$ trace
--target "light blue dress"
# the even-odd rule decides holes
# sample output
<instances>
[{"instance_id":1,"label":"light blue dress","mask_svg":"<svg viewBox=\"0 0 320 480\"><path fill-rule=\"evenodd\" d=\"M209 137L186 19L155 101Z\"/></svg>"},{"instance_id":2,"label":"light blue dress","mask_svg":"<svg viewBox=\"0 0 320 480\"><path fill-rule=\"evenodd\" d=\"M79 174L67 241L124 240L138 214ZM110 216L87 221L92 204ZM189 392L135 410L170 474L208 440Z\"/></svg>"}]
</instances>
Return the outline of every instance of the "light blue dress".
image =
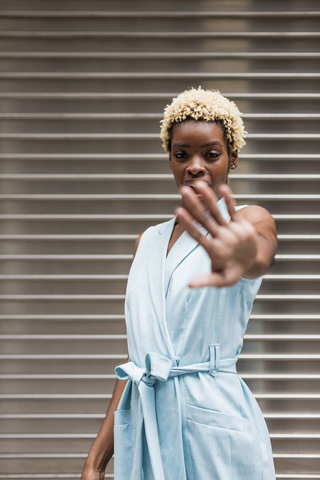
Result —
<instances>
[{"instance_id":1,"label":"light blue dress","mask_svg":"<svg viewBox=\"0 0 320 480\"><path fill-rule=\"evenodd\" d=\"M128 279L125 309L130 362L116 368L117 377L129 380L115 414L115 480L275 480L275 475L269 435L261 412L251 392L236 372L236 362L242 347L244 335L254 299L262 279L250 280L243 278L234 286L220 289L212 287L191 290L187 284L194 276L212 271L208 254L185 232L176 242L166 258L167 248L174 226L173 220L150 228L142 236ZM220 200L217 204L225 218L229 218L224 201Z\"/></svg>"}]
</instances>

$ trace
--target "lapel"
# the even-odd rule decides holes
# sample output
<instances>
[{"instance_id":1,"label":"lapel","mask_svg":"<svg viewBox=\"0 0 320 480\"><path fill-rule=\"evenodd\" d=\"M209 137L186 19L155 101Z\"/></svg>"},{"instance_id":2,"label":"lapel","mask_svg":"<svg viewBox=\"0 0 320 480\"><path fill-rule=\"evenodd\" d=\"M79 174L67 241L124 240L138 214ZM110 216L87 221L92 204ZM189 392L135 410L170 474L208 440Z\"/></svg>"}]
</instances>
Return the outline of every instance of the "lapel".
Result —
<instances>
[{"instance_id":1,"label":"lapel","mask_svg":"<svg viewBox=\"0 0 320 480\"><path fill-rule=\"evenodd\" d=\"M167 292L170 281L174 272L183 261L196 249L199 245L193 238L189 236L187 232L184 232L179 238L172 248L166 260L165 291L166 296ZM206 232L204 228L202 233Z\"/></svg>"},{"instance_id":2,"label":"lapel","mask_svg":"<svg viewBox=\"0 0 320 480\"><path fill-rule=\"evenodd\" d=\"M167 295L168 288L173 274L179 266L199 245L196 241L185 232L184 232L177 241L171 249L166 261L165 270L165 295ZM223 217L228 221L230 219L224 199L223 197L216 203ZM201 224L197 223L197 227L203 235L206 235L208 232Z\"/></svg>"},{"instance_id":3,"label":"lapel","mask_svg":"<svg viewBox=\"0 0 320 480\"><path fill-rule=\"evenodd\" d=\"M156 314L162 335L173 361L176 359L167 327L166 316L166 289L175 270L199 245L196 241L185 232L181 236L172 248L167 259L166 257L168 244L171 237L175 221L174 218L160 226L155 234L149 240L148 249L147 270L149 285L151 301ZM223 216L226 216L226 209L223 199L217 202ZM204 236L207 232L201 225L197 225L199 229Z\"/></svg>"},{"instance_id":4,"label":"lapel","mask_svg":"<svg viewBox=\"0 0 320 480\"><path fill-rule=\"evenodd\" d=\"M171 220L161 225L156 234L149 239L147 268L151 301L157 317L160 329L168 350L171 356L173 361L175 361L175 354L171 342L167 327L166 320L165 295L165 267L167 247L171 236L175 220L175 217Z\"/></svg>"}]
</instances>

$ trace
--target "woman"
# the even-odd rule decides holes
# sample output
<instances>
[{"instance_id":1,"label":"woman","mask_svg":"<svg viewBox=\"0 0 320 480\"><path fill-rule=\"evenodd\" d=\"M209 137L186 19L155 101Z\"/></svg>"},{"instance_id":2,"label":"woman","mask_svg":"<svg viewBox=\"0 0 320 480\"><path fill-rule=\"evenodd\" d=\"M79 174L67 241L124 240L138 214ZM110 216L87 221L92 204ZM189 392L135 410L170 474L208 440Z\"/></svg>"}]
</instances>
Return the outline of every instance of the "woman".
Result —
<instances>
[{"instance_id":1,"label":"woman","mask_svg":"<svg viewBox=\"0 0 320 480\"><path fill-rule=\"evenodd\" d=\"M136 255L129 275L126 298L126 318L130 361L116 368L118 380L106 418L86 460L82 480L100 480L115 448L115 480L273 480L275 476L269 437L263 417L253 395L236 373L236 365L254 298L261 284L261 277L273 262L276 249L276 231L273 219L267 211L257 206L236 207L227 183L229 170L238 167L238 151L245 145L243 124L237 106L215 91L205 91L200 88L182 92L165 110L161 133L164 148L169 155L169 164L182 197L182 206L171 221L149 228L137 240L135 250Z\"/></svg>"}]
</instances>

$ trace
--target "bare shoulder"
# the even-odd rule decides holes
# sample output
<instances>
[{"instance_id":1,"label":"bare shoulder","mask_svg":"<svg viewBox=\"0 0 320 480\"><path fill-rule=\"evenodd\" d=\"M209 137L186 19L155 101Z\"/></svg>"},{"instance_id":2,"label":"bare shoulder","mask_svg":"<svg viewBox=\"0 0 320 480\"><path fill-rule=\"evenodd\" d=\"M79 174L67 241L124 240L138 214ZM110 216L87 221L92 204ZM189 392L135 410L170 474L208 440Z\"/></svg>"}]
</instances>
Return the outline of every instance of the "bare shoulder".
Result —
<instances>
[{"instance_id":1,"label":"bare shoulder","mask_svg":"<svg viewBox=\"0 0 320 480\"><path fill-rule=\"evenodd\" d=\"M134 251L134 255L136 254L140 241L144 233L143 231L138 237L135 242Z\"/></svg>"},{"instance_id":2,"label":"bare shoulder","mask_svg":"<svg viewBox=\"0 0 320 480\"><path fill-rule=\"evenodd\" d=\"M247 220L254 224L261 221L270 221L274 224L275 223L273 218L271 214L265 208L255 205L250 205L245 207L238 210L238 214L240 215Z\"/></svg>"},{"instance_id":3,"label":"bare shoulder","mask_svg":"<svg viewBox=\"0 0 320 480\"><path fill-rule=\"evenodd\" d=\"M258 206L254 205L250 205L241 209L237 212L240 216L248 221L255 226L256 230L261 234L269 238L272 242L276 244L277 240L276 241L277 235L275 222L271 214L265 208Z\"/></svg>"}]
</instances>

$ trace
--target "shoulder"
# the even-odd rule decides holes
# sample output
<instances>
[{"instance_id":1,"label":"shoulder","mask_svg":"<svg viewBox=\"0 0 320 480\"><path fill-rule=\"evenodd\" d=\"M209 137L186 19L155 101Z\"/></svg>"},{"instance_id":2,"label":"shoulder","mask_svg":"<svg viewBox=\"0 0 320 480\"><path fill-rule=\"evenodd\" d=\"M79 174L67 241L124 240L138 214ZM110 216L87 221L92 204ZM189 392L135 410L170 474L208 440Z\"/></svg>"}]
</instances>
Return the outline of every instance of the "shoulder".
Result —
<instances>
[{"instance_id":1,"label":"shoulder","mask_svg":"<svg viewBox=\"0 0 320 480\"><path fill-rule=\"evenodd\" d=\"M269 238L276 248L277 244L277 238L276 225L274 220L271 214L265 208L255 205L251 205L237 210L237 214L249 222L255 227L256 231L267 238Z\"/></svg>"},{"instance_id":2,"label":"shoulder","mask_svg":"<svg viewBox=\"0 0 320 480\"><path fill-rule=\"evenodd\" d=\"M254 223L262 221L270 221L274 224L275 223L273 218L271 214L265 208L255 205L250 205L248 206L240 207L237 211L238 215L242 216L242 218L244 218L252 223Z\"/></svg>"},{"instance_id":3,"label":"shoulder","mask_svg":"<svg viewBox=\"0 0 320 480\"><path fill-rule=\"evenodd\" d=\"M134 249L134 257L136 254L137 250L140 243L140 241L144 233L143 231L138 237L135 242Z\"/></svg>"},{"instance_id":4,"label":"shoulder","mask_svg":"<svg viewBox=\"0 0 320 480\"><path fill-rule=\"evenodd\" d=\"M169 220L169 221L164 222L148 228L144 232L139 235L135 242L134 251L134 255L135 255L142 240L145 241L154 241L156 236L167 228L172 221L173 220Z\"/></svg>"}]
</instances>

